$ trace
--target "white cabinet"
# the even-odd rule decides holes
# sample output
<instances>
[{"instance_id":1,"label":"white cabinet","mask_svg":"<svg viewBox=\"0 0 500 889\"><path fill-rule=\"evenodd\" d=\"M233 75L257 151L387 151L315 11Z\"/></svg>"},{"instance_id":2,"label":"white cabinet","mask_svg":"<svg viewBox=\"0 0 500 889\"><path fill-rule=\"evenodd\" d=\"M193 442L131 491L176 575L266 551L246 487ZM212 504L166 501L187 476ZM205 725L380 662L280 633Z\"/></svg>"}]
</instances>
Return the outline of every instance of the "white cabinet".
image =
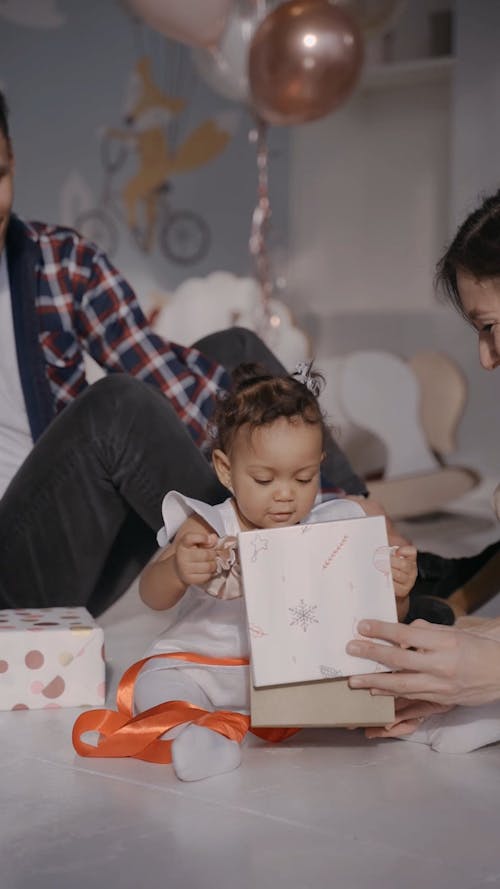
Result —
<instances>
[{"instance_id":1,"label":"white cabinet","mask_svg":"<svg viewBox=\"0 0 500 889\"><path fill-rule=\"evenodd\" d=\"M399 33L393 43L395 61L374 64L377 54L368 52L364 71L354 95L338 110L318 122L298 127L293 131L291 151L289 300L298 315L306 308L324 318L343 312L433 311L435 305L433 278L435 263L444 248L449 232L450 166L450 129L455 61L452 56L429 56L428 17L433 10L432 1L408 0L395 26Z\"/></svg>"},{"instance_id":2,"label":"white cabinet","mask_svg":"<svg viewBox=\"0 0 500 889\"><path fill-rule=\"evenodd\" d=\"M384 63L366 66L361 79L360 88L364 90L382 89L391 87L448 81L452 76L455 60L453 56L443 56L430 58L414 59L402 62Z\"/></svg>"}]
</instances>

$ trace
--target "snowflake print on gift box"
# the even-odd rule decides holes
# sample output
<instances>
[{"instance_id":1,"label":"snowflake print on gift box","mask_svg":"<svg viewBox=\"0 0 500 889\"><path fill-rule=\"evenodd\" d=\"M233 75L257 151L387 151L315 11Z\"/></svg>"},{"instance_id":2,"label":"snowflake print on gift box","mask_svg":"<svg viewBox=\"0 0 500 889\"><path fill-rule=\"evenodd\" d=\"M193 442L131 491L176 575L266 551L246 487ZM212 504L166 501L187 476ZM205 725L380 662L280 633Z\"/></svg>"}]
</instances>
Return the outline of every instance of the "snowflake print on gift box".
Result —
<instances>
[{"instance_id":1,"label":"snowflake print on gift box","mask_svg":"<svg viewBox=\"0 0 500 889\"><path fill-rule=\"evenodd\" d=\"M337 668L327 665L320 664L319 668L321 675L325 678L338 678L344 675L343 671Z\"/></svg>"},{"instance_id":2,"label":"snowflake print on gift box","mask_svg":"<svg viewBox=\"0 0 500 889\"><path fill-rule=\"evenodd\" d=\"M292 617L289 623L289 626L299 626L305 633L312 623L319 623L319 621L315 615L318 605L309 605L301 598L297 606L288 609Z\"/></svg>"}]
</instances>

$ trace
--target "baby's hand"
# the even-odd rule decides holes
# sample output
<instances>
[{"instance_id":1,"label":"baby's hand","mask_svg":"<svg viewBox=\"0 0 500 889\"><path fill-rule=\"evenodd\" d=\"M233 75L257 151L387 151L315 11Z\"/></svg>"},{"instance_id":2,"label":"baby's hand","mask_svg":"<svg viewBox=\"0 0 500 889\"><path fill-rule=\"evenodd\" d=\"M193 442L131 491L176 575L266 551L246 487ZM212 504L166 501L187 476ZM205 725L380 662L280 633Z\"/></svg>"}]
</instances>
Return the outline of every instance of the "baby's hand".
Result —
<instances>
[{"instance_id":1,"label":"baby's hand","mask_svg":"<svg viewBox=\"0 0 500 889\"><path fill-rule=\"evenodd\" d=\"M201 585L211 579L216 574L216 559L215 548L219 538L215 533L188 531L176 542L174 560L176 571L180 580L187 586L192 585Z\"/></svg>"},{"instance_id":2,"label":"baby's hand","mask_svg":"<svg viewBox=\"0 0 500 889\"><path fill-rule=\"evenodd\" d=\"M417 577L417 549L413 546L406 545L399 546L391 556L391 570L396 599L398 618L400 622L404 621L409 609L409 595L410 591L414 585Z\"/></svg>"}]
</instances>

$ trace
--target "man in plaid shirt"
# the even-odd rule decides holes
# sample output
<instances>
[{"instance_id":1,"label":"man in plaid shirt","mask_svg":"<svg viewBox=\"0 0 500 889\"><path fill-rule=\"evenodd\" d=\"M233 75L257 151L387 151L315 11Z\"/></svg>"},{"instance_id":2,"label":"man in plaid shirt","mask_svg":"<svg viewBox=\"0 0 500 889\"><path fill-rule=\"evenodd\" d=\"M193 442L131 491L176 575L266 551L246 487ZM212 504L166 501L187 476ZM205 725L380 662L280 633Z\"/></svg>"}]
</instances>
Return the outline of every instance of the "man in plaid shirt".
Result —
<instances>
[{"instance_id":1,"label":"man in plaid shirt","mask_svg":"<svg viewBox=\"0 0 500 889\"><path fill-rule=\"evenodd\" d=\"M230 371L242 361L263 362L271 372L284 373L284 368L254 333L237 327L206 337L191 349L163 340L150 330L133 292L102 252L73 231L40 223L25 223L12 214L13 157L4 98L0 95L0 608L82 604L98 615L121 595L156 549L155 531L161 526L161 501L170 488L211 503L222 501L228 493L220 486L203 451L216 393L228 387ZM348 493L361 494L366 490L332 440L328 445L327 474ZM91 387L86 383L83 353L87 352L110 374Z\"/></svg>"}]
</instances>

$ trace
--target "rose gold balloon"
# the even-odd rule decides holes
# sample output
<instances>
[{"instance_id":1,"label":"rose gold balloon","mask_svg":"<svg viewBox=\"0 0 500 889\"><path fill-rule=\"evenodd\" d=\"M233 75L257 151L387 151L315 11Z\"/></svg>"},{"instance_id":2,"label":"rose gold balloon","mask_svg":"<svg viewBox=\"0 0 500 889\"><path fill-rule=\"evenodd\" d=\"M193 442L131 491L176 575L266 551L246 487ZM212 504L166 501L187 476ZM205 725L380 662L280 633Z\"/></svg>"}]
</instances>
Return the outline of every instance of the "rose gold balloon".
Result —
<instances>
[{"instance_id":1,"label":"rose gold balloon","mask_svg":"<svg viewBox=\"0 0 500 889\"><path fill-rule=\"evenodd\" d=\"M281 125L296 124L320 118L340 105L351 93L359 76L363 60L363 43L359 27L351 15L344 9L327 0L288 0L268 15L256 30L250 46L249 59L249 77L251 97L255 111L268 123Z\"/></svg>"}]
</instances>

